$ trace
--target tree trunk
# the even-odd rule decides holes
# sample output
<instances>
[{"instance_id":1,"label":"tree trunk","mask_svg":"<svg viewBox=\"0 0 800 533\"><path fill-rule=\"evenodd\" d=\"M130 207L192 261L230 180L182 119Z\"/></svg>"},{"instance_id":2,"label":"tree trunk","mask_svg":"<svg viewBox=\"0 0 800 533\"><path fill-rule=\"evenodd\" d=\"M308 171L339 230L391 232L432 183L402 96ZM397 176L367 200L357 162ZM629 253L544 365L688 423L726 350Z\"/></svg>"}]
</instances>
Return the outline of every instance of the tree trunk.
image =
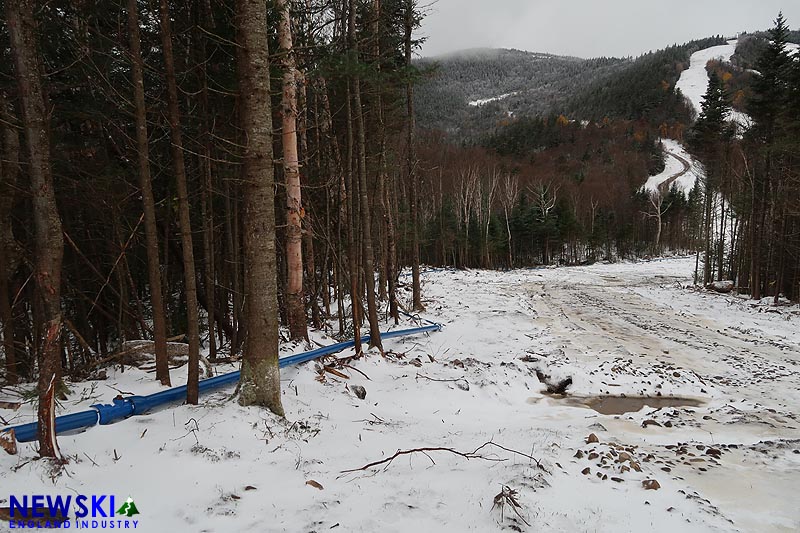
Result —
<instances>
[{"instance_id":1,"label":"tree trunk","mask_svg":"<svg viewBox=\"0 0 800 533\"><path fill-rule=\"evenodd\" d=\"M134 93L139 180L143 205L149 282L153 317L154 343L156 362L156 379L166 386L171 386L169 371L166 340L166 326L161 279L158 245L158 231L156 222L155 205L151 181L145 96L143 78L143 65L140 46L139 23L137 0L128 0L128 25L132 66L132 78Z\"/></svg>"},{"instance_id":2,"label":"tree trunk","mask_svg":"<svg viewBox=\"0 0 800 533\"><path fill-rule=\"evenodd\" d=\"M57 210L50 157L49 116L40 74L42 70L36 38L36 23L33 16L34 0L6 1L6 16L16 74L16 78L29 161L34 225L35 250L34 277L40 318L43 326L38 330L44 334L39 346L38 427L39 454L44 457L58 457L51 406L46 392L60 380L61 370L60 345L59 341L62 319L60 303L61 287L61 270L63 255L63 239L61 221Z\"/></svg>"},{"instance_id":3,"label":"tree trunk","mask_svg":"<svg viewBox=\"0 0 800 533\"><path fill-rule=\"evenodd\" d=\"M371 215L367 184L366 153L366 139L361 94L360 79L357 74L352 80L353 92L353 103L356 122L357 142L357 167L360 197L361 219L361 234L363 246L363 263L367 302L367 310L370 333L370 347L377 347L382 350L375 292L375 279L374 254L371 234L372 230ZM354 61L358 58L358 50L357 43L354 37L355 27L355 0L350 0L349 17L350 46Z\"/></svg>"},{"instance_id":4,"label":"tree trunk","mask_svg":"<svg viewBox=\"0 0 800 533\"><path fill-rule=\"evenodd\" d=\"M416 154L414 141L415 131L415 122L413 96L413 82L409 79L406 83L407 158L406 163L407 178L411 188L410 200L412 244L412 306L415 311L425 311L421 298L420 273L419 226L419 185L416 170ZM404 49L406 68L411 69L413 18L415 0L406 0L404 26L405 31L404 40Z\"/></svg>"},{"instance_id":5,"label":"tree trunk","mask_svg":"<svg viewBox=\"0 0 800 533\"><path fill-rule=\"evenodd\" d=\"M241 125L246 142L242 172L245 226L244 239L245 263L245 291L247 336L241 370L239 404L244 405L257 405L265 407L281 417L284 413L281 402L278 357L278 316L276 266L274 187L271 104L270 99L268 35L266 6L261 0L236 0L237 54L237 72L239 84Z\"/></svg>"},{"instance_id":6,"label":"tree trunk","mask_svg":"<svg viewBox=\"0 0 800 533\"><path fill-rule=\"evenodd\" d=\"M347 136L347 160L346 185L343 181L340 185L347 204L348 219L347 237L348 241L350 287L351 299L351 312L354 341L354 349L356 354L361 354L362 349L361 342L361 310L358 277L358 252L355 235L357 218L356 211L355 184L357 180L354 176L353 164L354 154L354 131L353 108L351 95L352 80L348 78L346 94Z\"/></svg>"},{"instance_id":7,"label":"tree trunk","mask_svg":"<svg viewBox=\"0 0 800 533\"><path fill-rule=\"evenodd\" d=\"M172 44L172 36L168 0L160 0L160 11L161 33L167 86L168 106L168 116L170 128L172 153L178 199L179 221L181 235L183 258L184 288L187 312L187 334L189 347L187 389L187 404L198 404L199 360L199 322L195 268L189 206L187 179L184 158L179 105Z\"/></svg>"},{"instance_id":8,"label":"tree trunk","mask_svg":"<svg viewBox=\"0 0 800 533\"><path fill-rule=\"evenodd\" d=\"M283 166L286 186L287 209L286 258L288 276L286 291L287 316L291 339L308 339L307 322L303 294L302 220L303 212L298 154L297 123L297 77L291 28L291 17L288 0L276 0L276 7L280 13L278 28L279 51L283 70L281 115L282 123Z\"/></svg>"},{"instance_id":9,"label":"tree trunk","mask_svg":"<svg viewBox=\"0 0 800 533\"><path fill-rule=\"evenodd\" d=\"M13 312L9 293L11 280L17 270L20 257L19 247L14 239L11 214L17 195L17 183L19 172L19 137L15 127L16 123L4 95L0 93L0 142L0 213L0 322L2 322L3 346L6 365L6 379L9 384L15 384L18 379Z\"/></svg>"},{"instance_id":10,"label":"tree trunk","mask_svg":"<svg viewBox=\"0 0 800 533\"><path fill-rule=\"evenodd\" d=\"M196 30L197 66L199 70L200 94L201 133L202 153L199 160L203 184L201 188L202 200L204 266L204 279L208 327L208 354L211 361L216 359L217 346L215 334L216 290L216 270L215 266L216 254L214 223L214 195L212 161L212 140L209 117L209 98L207 68L207 39L205 33ZM210 6L203 0L198 0L197 5L199 10L197 24L201 29L208 24L213 30L213 19L211 15Z\"/></svg>"}]
</instances>

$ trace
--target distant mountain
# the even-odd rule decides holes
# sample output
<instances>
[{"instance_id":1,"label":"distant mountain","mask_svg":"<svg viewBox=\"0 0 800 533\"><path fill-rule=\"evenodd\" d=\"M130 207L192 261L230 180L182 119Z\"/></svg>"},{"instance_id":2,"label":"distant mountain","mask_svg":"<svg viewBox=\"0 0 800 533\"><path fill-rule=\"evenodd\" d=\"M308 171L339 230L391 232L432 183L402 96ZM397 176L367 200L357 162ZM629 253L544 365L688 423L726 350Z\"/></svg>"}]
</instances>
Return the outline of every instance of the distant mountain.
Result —
<instances>
[{"instance_id":1,"label":"distant mountain","mask_svg":"<svg viewBox=\"0 0 800 533\"><path fill-rule=\"evenodd\" d=\"M425 80L416 89L415 100L418 124L424 128L442 130L461 140L482 137L516 118L565 114L569 119L586 120L600 120L606 117L645 121L656 124L672 121L688 121L692 114L674 88L682 70L688 66L690 56L695 51L726 42L722 36L715 36L649 53L634 59L604 58L586 59L505 49L473 49L438 57L418 60L417 66L426 72Z\"/></svg>"},{"instance_id":2,"label":"distant mountain","mask_svg":"<svg viewBox=\"0 0 800 533\"><path fill-rule=\"evenodd\" d=\"M621 71L631 61L613 58L584 59L508 49L472 49L456 53L417 61L417 66L427 73L424 80L415 91L415 103L419 125L424 128L441 130L459 137L472 137L494 127L497 122L512 116L533 116L547 114L553 109L564 105L576 88Z\"/></svg>"}]
</instances>

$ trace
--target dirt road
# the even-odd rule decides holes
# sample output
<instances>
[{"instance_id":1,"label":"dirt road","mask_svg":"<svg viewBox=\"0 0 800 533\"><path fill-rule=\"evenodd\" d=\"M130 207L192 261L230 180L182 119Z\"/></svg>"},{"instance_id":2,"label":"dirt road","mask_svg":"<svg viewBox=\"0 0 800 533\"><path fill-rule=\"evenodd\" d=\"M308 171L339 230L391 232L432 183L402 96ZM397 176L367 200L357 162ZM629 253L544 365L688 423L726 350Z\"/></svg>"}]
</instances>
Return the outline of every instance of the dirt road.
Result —
<instances>
[{"instance_id":1,"label":"dirt road","mask_svg":"<svg viewBox=\"0 0 800 533\"><path fill-rule=\"evenodd\" d=\"M613 439L645 448L666 466L661 469L685 485L687 493L706 502L708 509L745 531L796 531L800 524L800 512L785 499L800 488L800 339L796 333L798 308L775 308L716 294L696 293L681 285L688 283L685 273L664 272L656 262L629 268L621 266L552 270L542 277L544 282L529 284L526 288L534 302L535 322L545 332L542 336L560 349L548 358L548 368L562 373L586 370L595 378L577 388L576 394L586 396L612 394L681 396L702 400L702 407L681 409L650 409L632 416L625 415L601 422ZM685 442L717 447L725 452L717 462L690 446L681 447ZM760 506L759 516L753 515L750 504Z\"/></svg>"}]
</instances>

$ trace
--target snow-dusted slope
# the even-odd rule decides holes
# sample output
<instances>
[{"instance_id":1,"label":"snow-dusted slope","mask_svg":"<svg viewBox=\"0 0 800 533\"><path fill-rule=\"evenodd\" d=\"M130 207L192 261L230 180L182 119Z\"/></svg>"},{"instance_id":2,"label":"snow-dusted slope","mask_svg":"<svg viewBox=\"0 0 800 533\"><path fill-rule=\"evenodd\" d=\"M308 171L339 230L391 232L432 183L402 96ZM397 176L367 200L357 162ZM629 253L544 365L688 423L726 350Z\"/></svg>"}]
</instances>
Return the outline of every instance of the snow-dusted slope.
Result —
<instances>
[{"instance_id":1,"label":"snow-dusted slope","mask_svg":"<svg viewBox=\"0 0 800 533\"><path fill-rule=\"evenodd\" d=\"M655 191L660 187L669 189L673 183L687 195L694 186L698 178L704 176L702 167L685 149L679 142L673 139L664 138L662 142L666 155L665 169L657 175L650 176L644 186L645 191Z\"/></svg>"},{"instance_id":2,"label":"snow-dusted slope","mask_svg":"<svg viewBox=\"0 0 800 533\"><path fill-rule=\"evenodd\" d=\"M706 64L712 60L718 60L729 61L732 56L735 52L737 40L730 40L727 44L715 46L698 51L691 55L689 68L684 70L681 74L676 86L690 102L697 113L700 113L702 99L708 87L708 75L706 71Z\"/></svg>"},{"instance_id":3,"label":"snow-dusted slope","mask_svg":"<svg viewBox=\"0 0 800 533\"><path fill-rule=\"evenodd\" d=\"M701 109L701 103L708 86L708 76L705 65L712 60L730 61L736 50L737 40L730 40L724 45L715 46L698 51L691 55L689 68L683 71L676 85L692 105L698 116ZM740 130L748 128L752 121L747 114L734 110L729 113L728 119L738 125Z\"/></svg>"}]
</instances>

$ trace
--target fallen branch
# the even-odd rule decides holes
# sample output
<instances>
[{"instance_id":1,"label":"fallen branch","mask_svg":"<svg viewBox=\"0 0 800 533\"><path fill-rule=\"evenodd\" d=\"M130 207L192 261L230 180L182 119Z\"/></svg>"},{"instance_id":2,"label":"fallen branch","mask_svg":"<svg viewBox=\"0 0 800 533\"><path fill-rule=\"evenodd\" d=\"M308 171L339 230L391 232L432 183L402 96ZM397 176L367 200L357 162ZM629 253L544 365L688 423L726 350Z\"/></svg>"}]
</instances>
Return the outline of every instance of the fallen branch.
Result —
<instances>
[{"instance_id":1,"label":"fallen branch","mask_svg":"<svg viewBox=\"0 0 800 533\"><path fill-rule=\"evenodd\" d=\"M128 354L139 351L143 350L142 346L136 345L136 346L116 352L104 358L97 361L93 362L86 366L86 370L96 367ZM185 335L180 335L174 336L166 339L167 342L174 342L179 340L185 337Z\"/></svg>"},{"instance_id":2,"label":"fallen branch","mask_svg":"<svg viewBox=\"0 0 800 533\"><path fill-rule=\"evenodd\" d=\"M329 366L324 366L322 367L324 371L332 374L343 379L351 379L347 375Z\"/></svg>"},{"instance_id":3,"label":"fallen branch","mask_svg":"<svg viewBox=\"0 0 800 533\"><path fill-rule=\"evenodd\" d=\"M431 381L442 382L452 382L467 381L466 378L444 379L439 379L433 378L423 374L417 373L416 376L418 378L423 378Z\"/></svg>"},{"instance_id":4,"label":"fallen branch","mask_svg":"<svg viewBox=\"0 0 800 533\"><path fill-rule=\"evenodd\" d=\"M405 450L399 450L391 456L381 460L372 462L359 468L350 469L341 471L342 474L350 473L367 470L371 468L385 464L387 468L394 459L403 455L409 455L415 453L421 453L425 455L433 462L433 459L429 456L427 452L445 452L459 456L468 459L479 459L488 461L499 462L505 461L505 459L480 455L478 452L489 446L494 446L508 452L522 456L536 462L538 467L545 472L549 473L545 467L541 465L540 461L532 456L503 446L495 443L491 441L487 441L471 452L463 452L447 447L424 447Z\"/></svg>"},{"instance_id":5,"label":"fallen branch","mask_svg":"<svg viewBox=\"0 0 800 533\"><path fill-rule=\"evenodd\" d=\"M521 515L520 510L522 508L517 499L517 491L509 487L504 485L500 493L495 496L493 502L492 510L496 507L500 508L501 516L501 522L504 521L504 510L507 505L513 510L518 517L525 525L530 526L530 523Z\"/></svg>"},{"instance_id":6,"label":"fallen branch","mask_svg":"<svg viewBox=\"0 0 800 533\"><path fill-rule=\"evenodd\" d=\"M342 367L351 369L363 375L366 379L371 381L371 380L368 375L365 374L365 373L358 369L348 364L343 364Z\"/></svg>"},{"instance_id":7,"label":"fallen branch","mask_svg":"<svg viewBox=\"0 0 800 533\"><path fill-rule=\"evenodd\" d=\"M549 474L550 472L541 464L540 460L528 454L515 450L508 448L498 444L491 441L488 441L476 449L474 453L476 453L482 449L487 446L494 446L510 453L516 454L529 459L536 463L538 468Z\"/></svg>"},{"instance_id":8,"label":"fallen branch","mask_svg":"<svg viewBox=\"0 0 800 533\"><path fill-rule=\"evenodd\" d=\"M469 453L461 452L451 448L441 447L424 447L406 450L399 450L391 456L382 460L373 462L363 466L363 467L341 471L341 474L367 470L373 467L385 464L390 464L395 459L400 456L416 453L422 453L426 455L428 454L425 452L436 452L434 451L447 452L467 459L471 459L475 458L482 459L499 461L499 459L492 459Z\"/></svg>"}]
</instances>

